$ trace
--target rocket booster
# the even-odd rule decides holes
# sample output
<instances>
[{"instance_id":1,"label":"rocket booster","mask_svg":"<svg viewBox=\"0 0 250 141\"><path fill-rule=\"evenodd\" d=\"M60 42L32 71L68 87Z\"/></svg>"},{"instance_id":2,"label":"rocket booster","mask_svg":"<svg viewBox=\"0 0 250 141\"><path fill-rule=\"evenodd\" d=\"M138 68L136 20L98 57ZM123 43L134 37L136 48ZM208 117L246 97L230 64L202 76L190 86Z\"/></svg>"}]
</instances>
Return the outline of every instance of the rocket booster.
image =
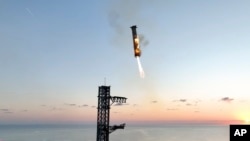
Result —
<instances>
[{"instance_id":1,"label":"rocket booster","mask_svg":"<svg viewBox=\"0 0 250 141\"><path fill-rule=\"evenodd\" d=\"M135 24L134 26L129 27L132 29L132 34L134 49L134 56L136 57L140 57L141 53L141 52L139 44L139 38L137 34L136 29L137 28Z\"/></svg>"}]
</instances>

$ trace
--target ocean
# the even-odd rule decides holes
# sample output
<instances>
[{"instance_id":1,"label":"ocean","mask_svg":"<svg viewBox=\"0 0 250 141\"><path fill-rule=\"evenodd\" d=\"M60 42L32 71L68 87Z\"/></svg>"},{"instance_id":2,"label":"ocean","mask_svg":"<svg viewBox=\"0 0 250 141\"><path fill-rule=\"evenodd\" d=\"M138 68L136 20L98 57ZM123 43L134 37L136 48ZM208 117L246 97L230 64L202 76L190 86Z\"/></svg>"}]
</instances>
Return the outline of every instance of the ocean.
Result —
<instances>
[{"instance_id":1,"label":"ocean","mask_svg":"<svg viewBox=\"0 0 250 141\"><path fill-rule=\"evenodd\" d=\"M125 130L121 129L117 130L110 134L110 141L229 141L229 126L207 125L195 125L183 126L179 125L161 126L132 126L126 125ZM90 125L0 125L0 141L96 141L96 126Z\"/></svg>"}]
</instances>

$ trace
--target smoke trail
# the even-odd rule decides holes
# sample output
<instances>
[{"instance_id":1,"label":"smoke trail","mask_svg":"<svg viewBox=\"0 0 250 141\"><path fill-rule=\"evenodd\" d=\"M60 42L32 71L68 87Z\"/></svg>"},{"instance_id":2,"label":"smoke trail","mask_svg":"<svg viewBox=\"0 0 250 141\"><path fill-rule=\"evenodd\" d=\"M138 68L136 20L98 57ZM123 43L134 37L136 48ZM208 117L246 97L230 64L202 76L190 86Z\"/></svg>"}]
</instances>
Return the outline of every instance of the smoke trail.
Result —
<instances>
[{"instance_id":1,"label":"smoke trail","mask_svg":"<svg viewBox=\"0 0 250 141\"><path fill-rule=\"evenodd\" d=\"M127 44L128 40L127 42L126 40L128 36L126 32L129 26L136 24L140 26L143 26L144 29L151 29L151 22L151 18L147 19L143 16L145 16L142 12L143 7L145 7L145 3L146 4L144 0L111 0L109 5L108 6L108 11L107 15L108 21L110 25L115 32L114 38L113 41L114 41L116 46L118 45L116 44ZM139 36L142 47L148 46L149 42L149 41L145 35L144 36L142 32L141 31Z\"/></svg>"},{"instance_id":2,"label":"smoke trail","mask_svg":"<svg viewBox=\"0 0 250 141\"><path fill-rule=\"evenodd\" d=\"M137 61L140 75L141 78L143 78L145 77L145 74L140 61L139 57L138 56L136 57Z\"/></svg>"}]
</instances>

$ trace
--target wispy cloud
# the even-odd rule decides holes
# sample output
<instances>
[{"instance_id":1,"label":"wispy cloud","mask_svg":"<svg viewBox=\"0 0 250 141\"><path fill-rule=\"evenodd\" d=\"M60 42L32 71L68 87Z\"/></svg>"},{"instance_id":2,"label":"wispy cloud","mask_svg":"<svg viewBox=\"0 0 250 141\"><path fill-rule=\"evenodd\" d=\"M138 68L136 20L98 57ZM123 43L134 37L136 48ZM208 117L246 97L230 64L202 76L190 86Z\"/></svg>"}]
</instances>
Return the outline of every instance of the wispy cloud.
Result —
<instances>
[{"instance_id":1,"label":"wispy cloud","mask_svg":"<svg viewBox=\"0 0 250 141\"><path fill-rule=\"evenodd\" d=\"M79 105L79 107L88 107L88 105L86 104L82 105Z\"/></svg>"},{"instance_id":2,"label":"wispy cloud","mask_svg":"<svg viewBox=\"0 0 250 141\"><path fill-rule=\"evenodd\" d=\"M168 111L175 111L179 109L176 108L167 108Z\"/></svg>"},{"instance_id":3,"label":"wispy cloud","mask_svg":"<svg viewBox=\"0 0 250 141\"><path fill-rule=\"evenodd\" d=\"M155 101L151 101L151 103L157 103L159 101L153 100Z\"/></svg>"},{"instance_id":4,"label":"wispy cloud","mask_svg":"<svg viewBox=\"0 0 250 141\"><path fill-rule=\"evenodd\" d=\"M5 112L9 111L9 109L0 109L0 111L4 111Z\"/></svg>"},{"instance_id":5,"label":"wispy cloud","mask_svg":"<svg viewBox=\"0 0 250 141\"><path fill-rule=\"evenodd\" d=\"M12 114L14 112L8 111L3 112L6 114Z\"/></svg>"},{"instance_id":6,"label":"wispy cloud","mask_svg":"<svg viewBox=\"0 0 250 141\"><path fill-rule=\"evenodd\" d=\"M220 101L225 102L230 102L234 100L233 98L225 97L224 97L220 99Z\"/></svg>"},{"instance_id":7,"label":"wispy cloud","mask_svg":"<svg viewBox=\"0 0 250 141\"><path fill-rule=\"evenodd\" d=\"M67 106L73 106L71 107L76 106L78 106L76 104L68 103L63 104Z\"/></svg>"},{"instance_id":8,"label":"wispy cloud","mask_svg":"<svg viewBox=\"0 0 250 141\"><path fill-rule=\"evenodd\" d=\"M188 100L184 99L181 99L178 101L182 102L186 102Z\"/></svg>"},{"instance_id":9,"label":"wispy cloud","mask_svg":"<svg viewBox=\"0 0 250 141\"><path fill-rule=\"evenodd\" d=\"M33 17L34 17L34 15L32 11L28 8L25 8L28 13Z\"/></svg>"},{"instance_id":10,"label":"wispy cloud","mask_svg":"<svg viewBox=\"0 0 250 141\"><path fill-rule=\"evenodd\" d=\"M51 107L50 111L60 111L65 110L63 108L53 107Z\"/></svg>"},{"instance_id":11,"label":"wispy cloud","mask_svg":"<svg viewBox=\"0 0 250 141\"><path fill-rule=\"evenodd\" d=\"M11 109L2 108L4 109L0 109L1 112L2 110L2 113L7 114L12 114L13 112L9 110Z\"/></svg>"},{"instance_id":12,"label":"wispy cloud","mask_svg":"<svg viewBox=\"0 0 250 141\"><path fill-rule=\"evenodd\" d=\"M186 99L181 99L177 100L173 100L173 102L186 102L188 100Z\"/></svg>"},{"instance_id":13,"label":"wispy cloud","mask_svg":"<svg viewBox=\"0 0 250 141\"><path fill-rule=\"evenodd\" d=\"M72 103L64 103L65 106L74 107L80 107L78 108L84 107L88 107L90 105L86 104L80 105Z\"/></svg>"},{"instance_id":14,"label":"wispy cloud","mask_svg":"<svg viewBox=\"0 0 250 141\"><path fill-rule=\"evenodd\" d=\"M91 106L91 108L96 108L96 106Z\"/></svg>"},{"instance_id":15,"label":"wispy cloud","mask_svg":"<svg viewBox=\"0 0 250 141\"><path fill-rule=\"evenodd\" d=\"M22 112L28 112L28 110L22 110Z\"/></svg>"}]
</instances>

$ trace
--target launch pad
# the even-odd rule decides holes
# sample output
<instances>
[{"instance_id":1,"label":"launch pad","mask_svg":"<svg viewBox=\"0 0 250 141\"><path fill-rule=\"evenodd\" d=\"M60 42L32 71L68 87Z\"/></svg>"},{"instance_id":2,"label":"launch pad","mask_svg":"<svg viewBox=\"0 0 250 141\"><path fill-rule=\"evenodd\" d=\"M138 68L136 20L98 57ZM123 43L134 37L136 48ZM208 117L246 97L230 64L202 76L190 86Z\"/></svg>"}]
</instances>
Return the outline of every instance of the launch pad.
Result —
<instances>
[{"instance_id":1,"label":"launch pad","mask_svg":"<svg viewBox=\"0 0 250 141\"><path fill-rule=\"evenodd\" d=\"M117 129L124 129L125 125L125 123L118 125L111 126L109 125L110 121L110 106L114 103L126 103L126 99L128 99L124 97L114 96L112 97L110 94L110 86L99 86L98 97L98 105L97 110L98 108L97 117L97 136L96 141L109 141L109 134L116 130Z\"/></svg>"},{"instance_id":2,"label":"launch pad","mask_svg":"<svg viewBox=\"0 0 250 141\"><path fill-rule=\"evenodd\" d=\"M125 127L125 123L118 125L111 126L109 125L110 121L110 106L115 102L120 104L125 103L127 98L123 97L115 96L111 96L110 93L110 86L106 86L102 85L104 86L99 86L98 97L98 103L97 110L98 108L97 117L97 134L96 141L109 141L109 134L116 130L117 129L124 129ZM140 58L141 54L141 53L139 41L139 37L136 30L137 26L135 25L130 27L132 31L132 35L134 51L134 56L136 57L138 64L140 75L143 79L144 77L144 72L140 62L139 56Z\"/></svg>"}]
</instances>

